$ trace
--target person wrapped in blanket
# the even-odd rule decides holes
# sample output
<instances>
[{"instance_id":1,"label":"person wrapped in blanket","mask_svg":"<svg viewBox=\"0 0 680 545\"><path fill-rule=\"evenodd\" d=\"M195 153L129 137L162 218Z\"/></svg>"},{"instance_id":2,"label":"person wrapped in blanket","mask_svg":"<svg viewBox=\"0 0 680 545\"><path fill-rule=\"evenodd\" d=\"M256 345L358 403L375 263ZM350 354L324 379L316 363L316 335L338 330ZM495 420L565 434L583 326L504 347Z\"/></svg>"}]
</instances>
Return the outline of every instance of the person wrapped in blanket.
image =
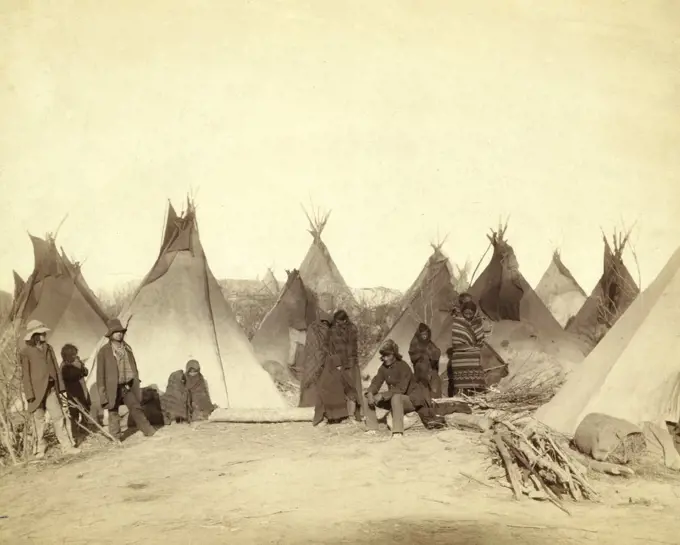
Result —
<instances>
[{"instance_id":1,"label":"person wrapped in blanket","mask_svg":"<svg viewBox=\"0 0 680 545\"><path fill-rule=\"evenodd\" d=\"M481 348L488 334L485 328L483 319L478 307L470 297L461 296L458 309L454 310L452 328L452 345L448 352L449 360L447 369L448 381L448 394L451 397L460 393L469 394L487 389L485 374L481 364Z\"/></svg>"},{"instance_id":2,"label":"person wrapped in blanket","mask_svg":"<svg viewBox=\"0 0 680 545\"><path fill-rule=\"evenodd\" d=\"M170 374L165 392L160 398L164 422L165 426L175 423L189 422L190 414L189 393L186 384L186 379L185 372L180 369Z\"/></svg>"},{"instance_id":3,"label":"person wrapped in blanket","mask_svg":"<svg viewBox=\"0 0 680 545\"><path fill-rule=\"evenodd\" d=\"M416 381L429 391L430 396L436 399L442 397L442 388L441 379L439 375L439 362L441 355L441 351L434 343L431 339L432 335L431 328L424 323L420 323L411 341L409 348L409 356L413 365L415 378Z\"/></svg>"},{"instance_id":4,"label":"person wrapped in blanket","mask_svg":"<svg viewBox=\"0 0 680 545\"><path fill-rule=\"evenodd\" d=\"M208 417L217 407L211 400L207 382L201 372L199 362L192 359L186 364L185 384L188 395L189 411L189 421L195 421L206 420Z\"/></svg>"}]
</instances>

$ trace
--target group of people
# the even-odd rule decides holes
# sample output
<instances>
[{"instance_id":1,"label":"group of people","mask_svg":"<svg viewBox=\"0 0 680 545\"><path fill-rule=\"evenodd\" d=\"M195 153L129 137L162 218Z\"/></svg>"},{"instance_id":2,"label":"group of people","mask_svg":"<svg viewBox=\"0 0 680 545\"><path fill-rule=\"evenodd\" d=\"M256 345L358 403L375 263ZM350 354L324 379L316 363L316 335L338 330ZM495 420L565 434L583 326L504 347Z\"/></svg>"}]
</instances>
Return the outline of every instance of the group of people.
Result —
<instances>
[{"instance_id":1,"label":"group of people","mask_svg":"<svg viewBox=\"0 0 680 545\"><path fill-rule=\"evenodd\" d=\"M88 371L79 356L77 346L66 343L61 350L62 362L58 364L54 349L47 341L48 327L35 319L27 324L23 347L19 351L23 385L29 413L33 415L37 439L34 452L37 458L44 457L47 445L45 439L46 413L50 415L57 439L64 453L77 455L79 439L88 433L96 419L87 417L92 411L92 401L85 383ZM115 440L121 440L120 408L126 405L129 415L128 426L134 426L149 438L157 432L149 419L141 389L137 363L132 349L124 340L127 330L117 318L108 322L107 341L100 349L96 359L97 391L100 407L108 411L108 432ZM201 373L199 361L191 360L186 364L186 370L171 373L166 391L160 399L164 425L181 421L188 422L205 419L215 407L211 402L206 380Z\"/></svg>"},{"instance_id":2,"label":"group of people","mask_svg":"<svg viewBox=\"0 0 680 545\"><path fill-rule=\"evenodd\" d=\"M434 400L442 396L442 383L439 372L440 349L433 341L430 326L420 323L407 351L412 365L405 362L398 345L389 338L379 348L382 364L364 392L358 357L358 331L345 310L338 310L332 315L319 307L316 320L307 329L299 407L315 407L313 426L331 424L353 417L358 421L365 420L369 433L378 430L377 407L391 411L393 437L402 437L404 429L404 414L415 411L428 429L445 426L442 415L438 413ZM90 413L92 403L85 384L88 370L78 356L78 348L72 344L63 345L59 365L53 348L46 340L49 329L39 321L33 320L28 323L20 356L24 390L29 412L34 415L37 438L35 455L40 458L45 455L46 445L44 436L46 411L53 421L56 437L65 453L78 454L77 441L91 425L85 415ZM108 411L108 432L117 440L121 439L120 408L125 404L129 413L129 423L149 438L157 432L144 410L137 363L132 349L124 340L127 330L117 318L108 322L107 341L99 350L96 360L96 381L100 407ZM448 397L457 393L486 389L486 383L481 363L481 348L489 332L481 313L469 294L461 294L452 312L451 345L448 349ZM166 390L160 401L164 425L205 419L216 407L211 401L207 384L196 360L190 360L184 369L170 373ZM69 407L64 411L63 402Z\"/></svg>"},{"instance_id":3,"label":"group of people","mask_svg":"<svg viewBox=\"0 0 680 545\"><path fill-rule=\"evenodd\" d=\"M439 371L441 349L433 343L431 327L424 323L420 323L409 346L410 366L404 359L396 342L389 338L378 348L382 364L367 389L363 390L358 359L358 340L357 329L344 310L338 310L332 315L319 307L316 320L308 327L307 334L299 407L315 407L313 426L337 423L352 416L357 420L365 420L368 433L374 433L378 428L376 408L386 409L392 416L392 438L403 437L405 413L416 412L427 429L433 429L445 426L443 415L439 413L434 400L442 397L442 382ZM449 361L447 366L448 396L486 389L486 379L481 363L481 350L490 330L472 296L465 293L459 296L452 311L451 345L447 350Z\"/></svg>"}]
</instances>

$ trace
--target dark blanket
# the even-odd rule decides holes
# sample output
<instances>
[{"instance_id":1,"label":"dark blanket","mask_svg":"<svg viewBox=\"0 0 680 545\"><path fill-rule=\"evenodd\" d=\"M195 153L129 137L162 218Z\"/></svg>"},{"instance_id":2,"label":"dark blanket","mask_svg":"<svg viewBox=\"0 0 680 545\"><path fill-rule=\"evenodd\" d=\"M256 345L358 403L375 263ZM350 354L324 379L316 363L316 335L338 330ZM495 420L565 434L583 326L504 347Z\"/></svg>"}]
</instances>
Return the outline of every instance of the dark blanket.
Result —
<instances>
[{"instance_id":1,"label":"dark blanket","mask_svg":"<svg viewBox=\"0 0 680 545\"><path fill-rule=\"evenodd\" d=\"M441 351L431 340L431 329L426 324L421 323L415 333L411 341L409 348L409 356L414 368L414 379L418 389L422 391L418 393L426 399L441 397L441 382L438 371ZM426 335L425 339L422 338Z\"/></svg>"},{"instance_id":2,"label":"dark blanket","mask_svg":"<svg viewBox=\"0 0 680 545\"><path fill-rule=\"evenodd\" d=\"M186 380L184 370L177 370L170 374L165 392L161 397L161 405L163 413L167 423L179 420L185 421L189 420L189 394L186 385Z\"/></svg>"},{"instance_id":3,"label":"dark blanket","mask_svg":"<svg viewBox=\"0 0 680 545\"><path fill-rule=\"evenodd\" d=\"M206 419L216 407L212 402L210 397L207 383L200 371L200 365L194 359L187 364L186 373L186 388L188 395L188 401L190 409L190 419L193 421ZM197 371L197 374L190 374L191 369Z\"/></svg>"},{"instance_id":4,"label":"dark blanket","mask_svg":"<svg viewBox=\"0 0 680 545\"><path fill-rule=\"evenodd\" d=\"M304 360L301 377L299 407L314 407L317 402L317 394L318 384L326 363L330 355L329 343L330 329L329 322L325 320L317 320L311 324L307 330L304 354Z\"/></svg>"}]
</instances>

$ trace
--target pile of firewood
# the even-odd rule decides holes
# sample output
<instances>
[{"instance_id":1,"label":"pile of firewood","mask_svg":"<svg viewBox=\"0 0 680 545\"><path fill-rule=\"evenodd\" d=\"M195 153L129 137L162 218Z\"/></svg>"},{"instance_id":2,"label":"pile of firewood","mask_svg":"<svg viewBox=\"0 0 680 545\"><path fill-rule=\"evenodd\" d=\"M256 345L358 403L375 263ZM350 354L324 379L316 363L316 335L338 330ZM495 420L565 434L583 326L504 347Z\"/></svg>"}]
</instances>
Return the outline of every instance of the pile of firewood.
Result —
<instances>
[{"instance_id":1,"label":"pile of firewood","mask_svg":"<svg viewBox=\"0 0 680 545\"><path fill-rule=\"evenodd\" d=\"M521 378L504 386L502 390L494 389L471 396L460 396L463 400L476 410L500 410L507 413L530 413L551 400L559 389L563 382L563 378L552 376L545 378L538 375Z\"/></svg>"},{"instance_id":2,"label":"pile of firewood","mask_svg":"<svg viewBox=\"0 0 680 545\"><path fill-rule=\"evenodd\" d=\"M552 437L549 431L536 429L523 432L508 422L497 422L494 426L489 444L494 458L504 467L515 498L520 501L525 495L533 499L550 501L570 515L562 500L566 496L576 501L597 500L597 494L587 480L587 469L576 459L568 453L566 448L560 448L556 439Z\"/></svg>"}]
</instances>

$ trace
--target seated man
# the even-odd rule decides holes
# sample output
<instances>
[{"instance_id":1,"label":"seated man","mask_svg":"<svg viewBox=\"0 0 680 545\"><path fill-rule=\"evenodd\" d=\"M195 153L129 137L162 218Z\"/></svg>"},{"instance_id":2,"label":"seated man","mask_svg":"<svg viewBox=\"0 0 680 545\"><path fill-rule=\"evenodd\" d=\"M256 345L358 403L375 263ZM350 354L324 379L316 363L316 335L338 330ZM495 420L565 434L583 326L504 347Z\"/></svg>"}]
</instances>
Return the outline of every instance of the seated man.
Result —
<instances>
[{"instance_id":1,"label":"seated man","mask_svg":"<svg viewBox=\"0 0 680 545\"><path fill-rule=\"evenodd\" d=\"M404 427L404 414L416 411L427 428L443 426L442 419L436 416L434 410L422 396L418 393L410 366L403 359L399 351L398 345L392 340L388 338L379 350L383 363L371 383L366 393L368 408L366 419L369 432L374 433L379 428L375 408L380 407L391 411L393 423L392 430L392 437L396 439L403 437ZM385 392L379 391L385 382L389 389Z\"/></svg>"}]
</instances>

